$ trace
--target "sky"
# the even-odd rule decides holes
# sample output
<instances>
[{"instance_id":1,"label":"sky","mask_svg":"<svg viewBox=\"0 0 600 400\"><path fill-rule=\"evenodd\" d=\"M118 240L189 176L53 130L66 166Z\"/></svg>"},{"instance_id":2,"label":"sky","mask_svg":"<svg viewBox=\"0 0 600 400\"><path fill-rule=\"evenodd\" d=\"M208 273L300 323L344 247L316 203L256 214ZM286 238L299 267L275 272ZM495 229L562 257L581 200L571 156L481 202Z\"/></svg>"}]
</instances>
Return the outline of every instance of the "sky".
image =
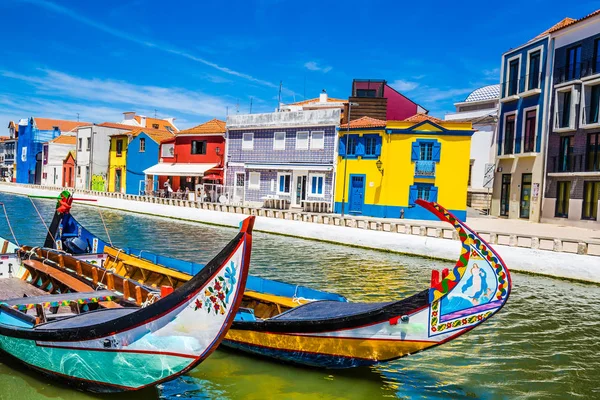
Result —
<instances>
[{"instance_id":1,"label":"sky","mask_svg":"<svg viewBox=\"0 0 600 400\"><path fill-rule=\"evenodd\" d=\"M543 0L484 2L344 0L340 1L231 0L227 1L129 0L79 1L63 0L0 0L0 43L4 57L0 58L0 124L32 116L76 120L100 123L105 121L120 122L125 111L162 118L175 116L178 128L187 128L214 118L224 119L227 114L271 112L277 107L280 84L282 101L286 103L316 97L324 88L331 97L348 98L353 79L383 79L403 94L439 117L454 110L453 103L464 100L475 88L500 82L500 61L502 53L526 42L565 17L580 18L597 9L597 1L570 1Z\"/></svg>"}]
</instances>

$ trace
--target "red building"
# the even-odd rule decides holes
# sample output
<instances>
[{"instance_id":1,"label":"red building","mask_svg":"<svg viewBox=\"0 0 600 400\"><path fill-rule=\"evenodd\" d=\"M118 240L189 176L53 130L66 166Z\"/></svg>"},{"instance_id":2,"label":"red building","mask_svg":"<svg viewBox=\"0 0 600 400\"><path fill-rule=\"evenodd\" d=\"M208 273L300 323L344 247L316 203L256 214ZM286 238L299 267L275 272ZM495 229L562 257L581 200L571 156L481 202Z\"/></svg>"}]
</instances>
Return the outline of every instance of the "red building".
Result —
<instances>
[{"instance_id":1,"label":"red building","mask_svg":"<svg viewBox=\"0 0 600 400\"><path fill-rule=\"evenodd\" d=\"M214 119L205 123L192 128L178 132L174 137L161 142L159 153L159 163L144 171L150 186L157 190L166 189L167 178L173 191L184 190L196 191L203 184L222 185L224 176L223 169L223 162L225 147L225 121Z\"/></svg>"},{"instance_id":2,"label":"red building","mask_svg":"<svg viewBox=\"0 0 600 400\"><path fill-rule=\"evenodd\" d=\"M63 175L62 187L69 187L73 188L75 181L74 177L75 169L75 151L70 151L66 157L63 162L63 172L62 177Z\"/></svg>"}]
</instances>

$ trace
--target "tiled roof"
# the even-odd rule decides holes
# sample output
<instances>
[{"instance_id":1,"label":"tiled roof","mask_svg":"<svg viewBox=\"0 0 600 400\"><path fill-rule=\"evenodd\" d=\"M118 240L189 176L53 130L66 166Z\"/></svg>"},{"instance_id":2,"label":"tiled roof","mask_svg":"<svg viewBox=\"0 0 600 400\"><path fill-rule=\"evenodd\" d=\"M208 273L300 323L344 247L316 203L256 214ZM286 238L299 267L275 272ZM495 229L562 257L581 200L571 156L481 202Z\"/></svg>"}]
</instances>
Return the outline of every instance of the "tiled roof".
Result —
<instances>
[{"instance_id":1,"label":"tiled roof","mask_svg":"<svg viewBox=\"0 0 600 400\"><path fill-rule=\"evenodd\" d=\"M467 96L464 102L470 102L490 100L499 99L500 93L500 84L491 85L482 87L475 90Z\"/></svg>"},{"instance_id":2,"label":"tiled roof","mask_svg":"<svg viewBox=\"0 0 600 400\"><path fill-rule=\"evenodd\" d=\"M43 118L35 118L34 116L35 124L39 130L53 130L56 125L61 132L69 132L75 129L80 126L93 125L89 122L83 122L64 120L53 119Z\"/></svg>"},{"instance_id":3,"label":"tiled roof","mask_svg":"<svg viewBox=\"0 0 600 400\"><path fill-rule=\"evenodd\" d=\"M567 17L562 20L537 36L534 39L544 36L548 34L564 27L576 21L575 19Z\"/></svg>"},{"instance_id":4,"label":"tiled roof","mask_svg":"<svg viewBox=\"0 0 600 400\"><path fill-rule=\"evenodd\" d=\"M290 105L306 105L320 102L320 98L312 98L314 99L309 99L297 102L287 104ZM329 98L328 97L327 101L332 103L336 102L347 103L348 101L347 99Z\"/></svg>"},{"instance_id":5,"label":"tiled roof","mask_svg":"<svg viewBox=\"0 0 600 400\"><path fill-rule=\"evenodd\" d=\"M356 128L384 128L386 125L386 121L365 116L358 119L352 121L348 124L344 124L340 126L340 130L342 128L347 129L349 124L349 129Z\"/></svg>"},{"instance_id":6,"label":"tiled roof","mask_svg":"<svg viewBox=\"0 0 600 400\"><path fill-rule=\"evenodd\" d=\"M161 119L145 117L145 127L147 128L156 129L152 126L154 125L158 125L158 129L163 130L168 130L167 127L173 131L173 132L177 132L178 131L176 127L172 125L169 121ZM136 115L135 117L134 117L137 122L141 124L141 117Z\"/></svg>"},{"instance_id":7,"label":"tiled roof","mask_svg":"<svg viewBox=\"0 0 600 400\"><path fill-rule=\"evenodd\" d=\"M76 136L72 135L63 135L65 134L61 135L48 142L50 143L61 144L71 145L75 145L77 140Z\"/></svg>"},{"instance_id":8,"label":"tiled roof","mask_svg":"<svg viewBox=\"0 0 600 400\"><path fill-rule=\"evenodd\" d=\"M597 15L600 15L600 9L599 9L579 19L575 20L571 18L566 18L548 30L548 33L552 33L559 30L580 22L587 19Z\"/></svg>"},{"instance_id":9,"label":"tiled roof","mask_svg":"<svg viewBox=\"0 0 600 400\"><path fill-rule=\"evenodd\" d=\"M226 133L226 125L225 121L220 120L216 119L213 119L209 121L189 129L183 130L179 132L178 131L178 135L204 134L222 133Z\"/></svg>"},{"instance_id":10,"label":"tiled roof","mask_svg":"<svg viewBox=\"0 0 600 400\"><path fill-rule=\"evenodd\" d=\"M163 140L168 139L175 136L169 132L165 130L160 130L144 128L137 128L123 134L134 136L133 137L139 136L138 135L143 132L146 134L157 143L159 143ZM117 134L112 136L118 136Z\"/></svg>"},{"instance_id":11,"label":"tiled roof","mask_svg":"<svg viewBox=\"0 0 600 400\"><path fill-rule=\"evenodd\" d=\"M8 136L0 136L0 142L4 142L11 139L10 138L9 136Z\"/></svg>"},{"instance_id":12,"label":"tiled roof","mask_svg":"<svg viewBox=\"0 0 600 400\"><path fill-rule=\"evenodd\" d=\"M106 128L122 129L131 130L132 126L118 123L106 122L102 123L97 126L108 127Z\"/></svg>"},{"instance_id":13,"label":"tiled roof","mask_svg":"<svg viewBox=\"0 0 600 400\"><path fill-rule=\"evenodd\" d=\"M429 121L434 123L439 124L443 122L442 120L426 114L416 114L412 116L403 120L403 121L408 122L412 122L417 123L425 121Z\"/></svg>"}]
</instances>

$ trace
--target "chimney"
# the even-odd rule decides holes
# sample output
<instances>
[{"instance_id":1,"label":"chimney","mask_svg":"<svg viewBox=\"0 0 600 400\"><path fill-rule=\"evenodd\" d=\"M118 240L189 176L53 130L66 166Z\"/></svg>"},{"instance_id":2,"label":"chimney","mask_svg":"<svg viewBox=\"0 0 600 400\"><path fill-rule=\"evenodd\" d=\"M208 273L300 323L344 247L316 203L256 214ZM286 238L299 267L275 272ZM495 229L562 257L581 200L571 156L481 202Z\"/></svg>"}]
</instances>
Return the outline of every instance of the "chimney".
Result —
<instances>
[{"instance_id":1,"label":"chimney","mask_svg":"<svg viewBox=\"0 0 600 400\"><path fill-rule=\"evenodd\" d=\"M140 115L139 117L140 119L139 123L141 127L146 127L146 118L148 117Z\"/></svg>"},{"instance_id":2,"label":"chimney","mask_svg":"<svg viewBox=\"0 0 600 400\"><path fill-rule=\"evenodd\" d=\"M133 120L135 116L135 112L124 112L124 119L125 121L129 121Z\"/></svg>"},{"instance_id":3,"label":"chimney","mask_svg":"<svg viewBox=\"0 0 600 400\"><path fill-rule=\"evenodd\" d=\"M319 103L327 103L328 97L327 93L325 89L323 89L320 95Z\"/></svg>"},{"instance_id":4,"label":"chimney","mask_svg":"<svg viewBox=\"0 0 600 400\"><path fill-rule=\"evenodd\" d=\"M164 120L168 122L172 125L174 125L174 122L175 118L173 117L167 117L169 118L164 118Z\"/></svg>"}]
</instances>

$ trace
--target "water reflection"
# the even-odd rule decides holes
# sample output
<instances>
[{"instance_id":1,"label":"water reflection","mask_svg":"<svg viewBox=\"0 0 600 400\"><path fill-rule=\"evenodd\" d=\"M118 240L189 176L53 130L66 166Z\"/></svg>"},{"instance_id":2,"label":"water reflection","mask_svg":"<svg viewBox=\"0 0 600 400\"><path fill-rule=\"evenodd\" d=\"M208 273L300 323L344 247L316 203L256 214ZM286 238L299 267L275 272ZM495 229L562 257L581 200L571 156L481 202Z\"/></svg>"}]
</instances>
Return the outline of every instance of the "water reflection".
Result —
<instances>
[{"instance_id":1,"label":"water reflection","mask_svg":"<svg viewBox=\"0 0 600 400\"><path fill-rule=\"evenodd\" d=\"M495 398L560 399L571 397L600 398L599 380L600 368L598 333L600 329L600 287L513 273L513 292L507 305L499 314L478 328L446 345L374 368L349 371L326 371L294 367L219 350L188 375L159 387L159 395L166 399L180 398L235 399L295 398L343 399L362 398ZM448 263L256 233L250 273L340 293L355 301L386 301L408 296L428 286L431 269L451 267ZM143 248L193 261L205 262L235 235L236 230L104 210L103 214L112 240L117 245ZM41 244L46 234L28 199L0 194L0 200L6 203L18 238L24 243ZM23 378L22 374L0 365L0 387L12 388L13 393L48 393L65 398L91 398L84 394L50 384L36 374ZM75 206L74 215L96 233L103 236L104 229L96 207ZM54 208L53 201L36 201L41 212L49 220ZM8 229L0 223L0 235L8 237Z\"/></svg>"}]
</instances>

